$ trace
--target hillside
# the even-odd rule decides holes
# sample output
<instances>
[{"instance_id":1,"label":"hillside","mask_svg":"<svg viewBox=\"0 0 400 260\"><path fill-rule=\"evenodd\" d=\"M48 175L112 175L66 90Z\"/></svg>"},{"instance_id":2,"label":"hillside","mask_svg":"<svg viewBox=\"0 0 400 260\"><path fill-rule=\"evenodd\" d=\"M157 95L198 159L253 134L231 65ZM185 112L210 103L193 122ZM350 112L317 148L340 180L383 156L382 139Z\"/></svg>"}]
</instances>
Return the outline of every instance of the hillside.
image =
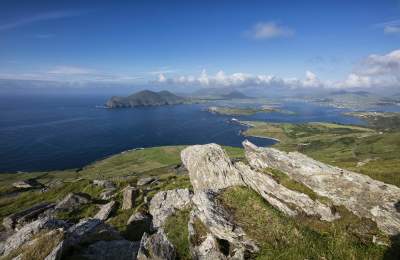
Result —
<instances>
[{"instance_id":1,"label":"hillside","mask_svg":"<svg viewBox=\"0 0 400 260\"><path fill-rule=\"evenodd\" d=\"M280 140L275 149L257 147L249 142L243 142L243 148L222 147L217 144L158 147L128 151L91 164L81 169L34 173L0 174L0 217L4 225L0 230L0 252L6 260L16 257L22 259L102 259L275 259L279 257L283 259L397 259L399 252L400 217L397 204L400 199L399 161L398 131L380 132L372 128L324 123L296 124L271 124L260 122L247 122L254 126L247 131L248 135L271 136Z\"/></svg>"},{"instance_id":2,"label":"hillside","mask_svg":"<svg viewBox=\"0 0 400 260\"><path fill-rule=\"evenodd\" d=\"M106 106L109 108L124 108L146 106L153 106L170 105L181 104L185 102L184 98L177 96L170 92L166 91L154 92L149 90L145 90L133 94L129 96L125 97L118 97L114 96L107 101Z\"/></svg>"}]
</instances>

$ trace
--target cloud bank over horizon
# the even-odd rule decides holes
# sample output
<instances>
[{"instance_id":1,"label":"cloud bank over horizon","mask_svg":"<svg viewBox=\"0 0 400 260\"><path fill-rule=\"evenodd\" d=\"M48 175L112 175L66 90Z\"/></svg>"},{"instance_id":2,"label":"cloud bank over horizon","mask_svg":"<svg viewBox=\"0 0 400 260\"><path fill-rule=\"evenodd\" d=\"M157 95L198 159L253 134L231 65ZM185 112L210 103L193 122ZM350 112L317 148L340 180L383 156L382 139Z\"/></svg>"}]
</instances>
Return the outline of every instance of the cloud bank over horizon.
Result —
<instances>
[{"instance_id":1,"label":"cloud bank over horizon","mask_svg":"<svg viewBox=\"0 0 400 260\"><path fill-rule=\"evenodd\" d=\"M348 74L346 78L342 80L333 81L329 80L320 80L316 74L309 70L305 70L305 77L301 79L295 78L284 78L266 74L253 75L253 74L239 72L231 74L226 74L222 69L214 75L209 75L204 68L199 76L188 75L184 75L168 78L164 73L160 73L157 80L150 82L155 83L174 85L181 85L207 87L265 87L278 86L292 88L314 88L318 87L329 88L373 88L400 87L400 48L386 54L380 55L376 54L372 54L362 60L354 67L352 72Z\"/></svg>"},{"instance_id":2,"label":"cloud bank over horizon","mask_svg":"<svg viewBox=\"0 0 400 260\"><path fill-rule=\"evenodd\" d=\"M36 81L39 80L69 83L66 86L84 87L97 82L103 86L103 84L109 84L111 88L113 84L138 85L149 86L147 87L158 86L184 88L209 88L213 87L218 88L228 87L233 88L263 88L267 89L273 87L294 89L305 88L322 88L331 89L359 88L374 89L389 88L400 88L400 48L385 54L372 54L366 57L357 63L344 79L340 80L322 80L312 70L306 70L303 78L289 77L281 77L270 74L255 74L240 72L228 74L221 70L214 74L209 74L205 68L197 75L178 75L179 70L168 69L164 69L157 71L151 71L133 75L124 73L111 73L100 71L94 69L75 66L68 66L62 65L53 67L41 72L17 74L0 74L0 79ZM148 76L157 78L150 79L146 79Z\"/></svg>"}]
</instances>

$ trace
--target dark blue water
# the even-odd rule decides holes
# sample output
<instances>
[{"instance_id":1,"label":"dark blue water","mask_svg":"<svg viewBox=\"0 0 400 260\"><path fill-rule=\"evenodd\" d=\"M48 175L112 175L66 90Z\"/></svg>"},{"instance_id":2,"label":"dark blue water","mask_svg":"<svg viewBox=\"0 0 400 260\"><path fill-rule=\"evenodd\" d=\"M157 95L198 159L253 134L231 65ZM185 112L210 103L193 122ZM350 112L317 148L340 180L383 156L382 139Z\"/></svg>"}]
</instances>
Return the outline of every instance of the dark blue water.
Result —
<instances>
[{"instance_id":1,"label":"dark blue water","mask_svg":"<svg viewBox=\"0 0 400 260\"><path fill-rule=\"evenodd\" d=\"M214 115L204 111L204 105L185 105L113 110L95 107L104 103L107 97L69 96L63 97L57 96L47 97L31 96L29 97L1 97L0 108L0 172L37 171L72 168L77 168L104 157L132 148L184 144L201 144L213 142L223 145L240 146L244 138L238 133L246 128L243 126L226 123L230 117ZM254 119L278 122L280 121L291 122L325 121L343 123L362 123L356 119L343 116L340 110L315 106L304 103L285 104L284 109L296 111L299 115L287 115L276 113L269 114L261 113L252 116L239 118L245 120ZM251 141L261 146L267 146L273 144L273 140L258 138L250 138Z\"/></svg>"}]
</instances>

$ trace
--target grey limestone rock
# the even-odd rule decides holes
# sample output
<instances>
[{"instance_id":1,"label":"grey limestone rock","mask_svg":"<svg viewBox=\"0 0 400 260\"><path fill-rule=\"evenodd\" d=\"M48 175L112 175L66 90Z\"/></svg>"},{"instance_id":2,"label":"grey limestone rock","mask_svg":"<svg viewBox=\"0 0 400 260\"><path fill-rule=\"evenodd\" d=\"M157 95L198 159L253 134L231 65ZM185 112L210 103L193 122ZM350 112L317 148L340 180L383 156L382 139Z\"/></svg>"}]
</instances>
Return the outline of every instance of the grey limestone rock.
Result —
<instances>
[{"instance_id":1,"label":"grey limestone rock","mask_svg":"<svg viewBox=\"0 0 400 260\"><path fill-rule=\"evenodd\" d=\"M167 237L163 229L161 227L157 232L149 236L146 232L141 239L139 251L137 257L138 260L172 260L176 259L176 252L174 247Z\"/></svg>"},{"instance_id":2,"label":"grey limestone rock","mask_svg":"<svg viewBox=\"0 0 400 260\"><path fill-rule=\"evenodd\" d=\"M336 205L342 205L357 216L368 218L376 222L379 229L390 235L395 235L400 233L400 211L396 207L400 200L400 188L396 186L372 179L368 176L331 166L315 160L297 152L292 152L288 153L272 148L260 148L246 140L243 144L247 160L252 167L257 169L270 168L277 169L288 175L291 178L303 184L314 191L317 194L328 198Z\"/></svg>"},{"instance_id":3,"label":"grey limestone rock","mask_svg":"<svg viewBox=\"0 0 400 260\"><path fill-rule=\"evenodd\" d=\"M116 207L116 202L114 201L110 201L110 202L101 206L99 211L98 212L94 217L94 218L99 219L105 221L115 209Z\"/></svg>"},{"instance_id":4,"label":"grey limestone rock","mask_svg":"<svg viewBox=\"0 0 400 260\"><path fill-rule=\"evenodd\" d=\"M190 205L192 195L188 189L177 189L173 190L163 191L157 193L150 201L149 211L153 218L153 226L156 228L160 227L164 224L165 220L177 210L180 210Z\"/></svg>"}]
</instances>

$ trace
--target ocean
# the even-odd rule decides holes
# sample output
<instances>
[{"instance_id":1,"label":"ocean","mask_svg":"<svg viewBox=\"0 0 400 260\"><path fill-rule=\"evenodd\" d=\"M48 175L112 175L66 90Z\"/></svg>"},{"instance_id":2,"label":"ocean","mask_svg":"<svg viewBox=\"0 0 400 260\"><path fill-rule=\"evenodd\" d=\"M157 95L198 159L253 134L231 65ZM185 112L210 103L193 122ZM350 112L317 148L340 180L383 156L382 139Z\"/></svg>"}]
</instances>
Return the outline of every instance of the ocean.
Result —
<instances>
[{"instance_id":1,"label":"ocean","mask_svg":"<svg viewBox=\"0 0 400 260\"><path fill-rule=\"evenodd\" d=\"M247 127L227 122L233 117L210 114L204 110L208 104L181 105L154 107L146 107L130 109L106 109L102 107L108 97L104 96L86 96L70 95L64 96L33 95L29 96L3 96L0 105L0 173L8 173L22 171L39 171L56 170L81 167L92 162L129 149L156 146L202 144L214 142L219 144L240 147L242 141L246 138L239 134ZM261 113L251 116L235 117L244 120L263 120L273 122L299 122L322 121L342 123L363 124L360 120L342 115L343 110L327 107L323 107L300 102L301 103L285 103L282 108L296 112L296 116L277 113ZM262 138L248 138L259 146L269 146L275 143L274 140Z\"/></svg>"}]
</instances>

